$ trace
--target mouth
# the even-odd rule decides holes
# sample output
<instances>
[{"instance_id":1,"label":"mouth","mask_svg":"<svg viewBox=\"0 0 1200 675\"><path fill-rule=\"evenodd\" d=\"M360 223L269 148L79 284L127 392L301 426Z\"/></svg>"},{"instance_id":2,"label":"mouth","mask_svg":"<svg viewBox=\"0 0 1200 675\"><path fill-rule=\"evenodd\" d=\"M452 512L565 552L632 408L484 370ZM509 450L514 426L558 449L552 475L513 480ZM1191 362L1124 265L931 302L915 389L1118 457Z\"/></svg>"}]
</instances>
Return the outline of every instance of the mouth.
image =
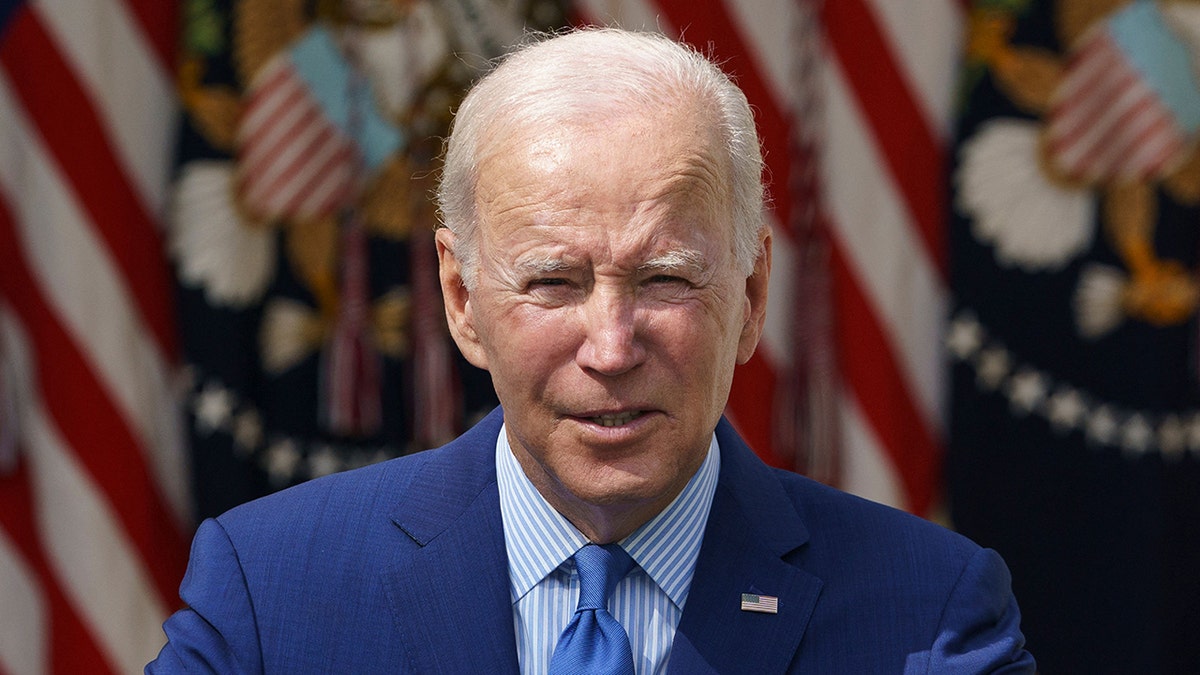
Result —
<instances>
[{"instance_id":1,"label":"mouth","mask_svg":"<svg viewBox=\"0 0 1200 675\"><path fill-rule=\"evenodd\" d=\"M625 412L598 415L585 418L595 424L605 427L620 427L628 424L644 415L646 411L627 411Z\"/></svg>"}]
</instances>

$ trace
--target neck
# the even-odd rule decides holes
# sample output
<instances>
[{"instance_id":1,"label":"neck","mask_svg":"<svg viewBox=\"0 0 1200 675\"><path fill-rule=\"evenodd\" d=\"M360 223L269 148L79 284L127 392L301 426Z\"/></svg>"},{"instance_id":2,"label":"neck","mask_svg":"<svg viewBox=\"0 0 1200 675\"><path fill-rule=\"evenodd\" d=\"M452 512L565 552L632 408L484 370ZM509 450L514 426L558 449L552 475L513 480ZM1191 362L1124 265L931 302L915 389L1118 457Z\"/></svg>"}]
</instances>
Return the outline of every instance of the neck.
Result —
<instances>
[{"instance_id":1,"label":"neck","mask_svg":"<svg viewBox=\"0 0 1200 675\"><path fill-rule=\"evenodd\" d=\"M543 474L538 481L527 470L526 474L539 492L551 506L569 521L590 541L597 544L613 543L623 539L664 510L683 488L646 500L619 501L614 503L596 504L585 501L574 495L561 484Z\"/></svg>"},{"instance_id":2,"label":"neck","mask_svg":"<svg viewBox=\"0 0 1200 675\"><path fill-rule=\"evenodd\" d=\"M661 508L656 509L650 514L631 509L627 512L615 513L611 510L583 505L583 508L565 508L547 496L547 501L576 527L592 543L604 545L617 542L633 533L636 529L648 521L660 512Z\"/></svg>"},{"instance_id":3,"label":"neck","mask_svg":"<svg viewBox=\"0 0 1200 675\"><path fill-rule=\"evenodd\" d=\"M664 510L679 495L687 481L663 493L643 498L623 498L617 497L603 503L596 503L585 500L576 495L561 482L551 475L527 453L509 443L523 472L548 504L575 526L591 543L602 544L613 543L623 539Z\"/></svg>"}]
</instances>

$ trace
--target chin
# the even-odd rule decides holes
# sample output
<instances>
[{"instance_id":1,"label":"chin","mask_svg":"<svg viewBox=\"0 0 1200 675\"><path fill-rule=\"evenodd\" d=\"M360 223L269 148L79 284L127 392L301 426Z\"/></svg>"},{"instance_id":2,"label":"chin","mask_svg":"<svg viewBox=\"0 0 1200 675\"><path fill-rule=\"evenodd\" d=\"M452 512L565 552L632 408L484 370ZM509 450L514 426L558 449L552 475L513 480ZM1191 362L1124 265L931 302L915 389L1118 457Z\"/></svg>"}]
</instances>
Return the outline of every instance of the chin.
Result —
<instances>
[{"instance_id":1,"label":"chin","mask_svg":"<svg viewBox=\"0 0 1200 675\"><path fill-rule=\"evenodd\" d=\"M598 506L609 506L650 502L660 498L672 486L641 476L607 466L600 473L608 474L579 481L572 491L576 497L590 504Z\"/></svg>"}]
</instances>

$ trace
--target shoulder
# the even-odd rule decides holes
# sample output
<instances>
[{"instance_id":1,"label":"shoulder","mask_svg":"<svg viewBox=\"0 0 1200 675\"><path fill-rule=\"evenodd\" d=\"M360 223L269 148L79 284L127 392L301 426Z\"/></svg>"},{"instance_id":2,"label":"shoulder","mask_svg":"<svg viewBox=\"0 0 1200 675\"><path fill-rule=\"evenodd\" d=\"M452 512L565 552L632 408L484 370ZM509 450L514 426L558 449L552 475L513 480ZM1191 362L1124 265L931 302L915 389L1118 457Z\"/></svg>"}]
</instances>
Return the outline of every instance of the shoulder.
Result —
<instances>
[{"instance_id":1,"label":"shoulder","mask_svg":"<svg viewBox=\"0 0 1200 675\"><path fill-rule=\"evenodd\" d=\"M449 493L470 493L494 482L494 446L499 427L499 410L447 445L365 467L318 478L233 508L215 519L236 544L244 541L265 543L296 538L297 534L315 532L350 538L356 532L389 526L392 517L404 509L421 508L425 500L439 500Z\"/></svg>"},{"instance_id":2,"label":"shoulder","mask_svg":"<svg viewBox=\"0 0 1200 675\"><path fill-rule=\"evenodd\" d=\"M1033 672L1033 658L1025 651L1018 606L1012 593L1010 573L999 554L937 524L887 506L856 497L793 474L772 470L791 498L809 532L809 540L789 555L792 561L823 582L820 604L812 625L814 632L829 631L835 634L849 624L868 636L862 650L884 644L900 645L910 655L904 669L916 672Z\"/></svg>"},{"instance_id":3,"label":"shoulder","mask_svg":"<svg viewBox=\"0 0 1200 675\"><path fill-rule=\"evenodd\" d=\"M806 522L811 526L814 535L851 542L869 540L913 539L942 546L972 555L979 547L970 540L934 522L886 505L863 498L817 482L800 475L777 469L770 469L788 493Z\"/></svg>"},{"instance_id":4,"label":"shoulder","mask_svg":"<svg viewBox=\"0 0 1200 675\"><path fill-rule=\"evenodd\" d=\"M885 611L921 608L927 619L936 618L968 568L985 562L986 571L1002 587L1009 583L1008 572L1000 558L965 537L935 523L819 483L801 475L765 466L729 427L717 427L722 455L722 492L720 514L741 513L757 541L765 543L790 563L823 580L823 603L865 604Z\"/></svg>"},{"instance_id":5,"label":"shoulder","mask_svg":"<svg viewBox=\"0 0 1200 675\"><path fill-rule=\"evenodd\" d=\"M961 571L982 549L975 542L938 524L891 507L850 494L786 471L771 469L772 473L783 487L808 531L807 556L811 565L828 565L828 574L861 576L889 569L888 577L907 574L928 579L940 579L947 584L953 584Z\"/></svg>"},{"instance_id":6,"label":"shoulder","mask_svg":"<svg viewBox=\"0 0 1200 675\"><path fill-rule=\"evenodd\" d=\"M972 541L937 524L897 509L844 492L793 472L766 467L726 421L722 420L716 429L722 455L721 480L729 498L749 519L760 538L785 541L814 565L828 560L836 571L855 567L890 566L911 561L916 568L935 559L961 565L981 549Z\"/></svg>"},{"instance_id":7,"label":"shoulder","mask_svg":"<svg viewBox=\"0 0 1200 675\"><path fill-rule=\"evenodd\" d=\"M945 527L894 508L857 497L794 474L771 469L790 497L809 533L806 543L791 553L792 561L824 581L823 602L836 611L851 610L863 620L891 621L900 615L917 630L954 631L973 622L1004 628L1003 649L1020 648L1019 615L1011 589L1011 575L1000 555Z\"/></svg>"}]
</instances>

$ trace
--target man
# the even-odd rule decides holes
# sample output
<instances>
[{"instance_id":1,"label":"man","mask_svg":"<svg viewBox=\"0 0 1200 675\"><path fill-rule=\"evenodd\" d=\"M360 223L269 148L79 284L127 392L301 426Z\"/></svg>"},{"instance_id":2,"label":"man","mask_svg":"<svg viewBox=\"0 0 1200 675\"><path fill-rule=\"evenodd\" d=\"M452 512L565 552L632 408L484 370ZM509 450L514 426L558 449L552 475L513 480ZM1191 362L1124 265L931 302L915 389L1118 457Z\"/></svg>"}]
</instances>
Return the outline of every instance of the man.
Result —
<instances>
[{"instance_id":1,"label":"man","mask_svg":"<svg viewBox=\"0 0 1200 675\"><path fill-rule=\"evenodd\" d=\"M999 556L932 524L762 465L722 418L735 365L749 359L763 330L772 237L762 220L761 158L747 101L719 70L697 54L660 36L594 29L543 40L512 55L473 89L456 116L439 196L445 225L436 235L450 332L469 361L490 371L502 407L464 436L441 449L322 479L239 508L200 526L181 594L189 606L165 623L169 643L149 671L284 672L750 672L1032 672L1006 570Z\"/></svg>"}]
</instances>

